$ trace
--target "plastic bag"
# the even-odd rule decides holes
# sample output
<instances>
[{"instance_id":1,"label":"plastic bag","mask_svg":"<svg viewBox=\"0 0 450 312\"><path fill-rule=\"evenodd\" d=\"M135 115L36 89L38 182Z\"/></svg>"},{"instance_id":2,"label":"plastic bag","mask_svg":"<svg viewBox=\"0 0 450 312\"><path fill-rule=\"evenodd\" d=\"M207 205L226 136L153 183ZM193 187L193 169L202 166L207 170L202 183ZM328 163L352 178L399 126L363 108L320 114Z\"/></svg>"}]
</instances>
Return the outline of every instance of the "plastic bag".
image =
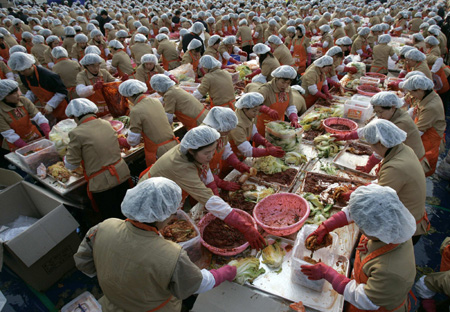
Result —
<instances>
[{"instance_id":1,"label":"plastic bag","mask_svg":"<svg viewBox=\"0 0 450 312\"><path fill-rule=\"evenodd\" d=\"M0 228L0 242L6 242L10 240L11 240L25 231L30 227L36 222L39 220L36 218L21 215L17 219L12 222L5 225Z\"/></svg>"},{"instance_id":2,"label":"plastic bag","mask_svg":"<svg viewBox=\"0 0 450 312\"><path fill-rule=\"evenodd\" d=\"M70 131L77 127L76 122L72 119L65 119L56 124L52 129L49 134L49 140L53 142L58 153L61 157L64 157L66 153L68 145L70 141L68 134Z\"/></svg>"},{"instance_id":3,"label":"plastic bag","mask_svg":"<svg viewBox=\"0 0 450 312\"><path fill-rule=\"evenodd\" d=\"M184 64L168 72L172 75L176 77L176 78L179 82L186 81L190 81L194 82L195 80L195 72L194 72L192 64Z\"/></svg>"},{"instance_id":4,"label":"plastic bag","mask_svg":"<svg viewBox=\"0 0 450 312\"><path fill-rule=\"evenodd\" d=\"M103 84L102 92L110 113L115 118L122 116L129 115L129 108L127 99L119 93L118 86L122 83L119 81L117 82L112 82Z\"/></svg>"}]
</instances>

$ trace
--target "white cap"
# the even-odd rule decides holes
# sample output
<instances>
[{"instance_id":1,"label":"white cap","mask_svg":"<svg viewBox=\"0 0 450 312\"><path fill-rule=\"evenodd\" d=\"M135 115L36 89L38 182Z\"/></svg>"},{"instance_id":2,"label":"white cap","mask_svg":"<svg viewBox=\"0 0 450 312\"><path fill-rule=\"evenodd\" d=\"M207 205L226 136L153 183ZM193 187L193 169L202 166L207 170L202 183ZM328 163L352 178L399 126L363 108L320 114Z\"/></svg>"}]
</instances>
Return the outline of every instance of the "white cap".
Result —
<instances>
[{"instance_id":1,"label":"white cap","mask_svg":"<svg viewBox=\"0 0 450 312\"><path fill-rule=\"evenodd\" d=\"M14 71L18 71L19 72L30 68L35 64L35 60L34 56L31 55L26 53L20 52L16 52L9 56L8 66Z\"/></svg>"},{"instance_id":2,"label":"white cap","mask_svg":"<svg viewBox=\"0 0 450 312\"><path fill-rule=\"evenodd\" d=\"M165 75L161 74L155 74L157 75L153 75L150 81L150 84L153 90L157 92L165 93L171 87L175 85L175 82Z\"/></svg>"},{"instance_id":3,"label":"white cap","mask_svg":"<svg viewBox=\"0 0 450 312\"><path fill-rule=\"evenodd\" d=\"M201 147L203 147L212 144L220 138L220 133L216 130L208 126L199 126L194 128L187 132L183 138L180 143L180 149L181 153L186 154L189 149L196 150ZM153 81L153 76L152 79Z\"/></svg>"},{"instance_id":4,"label":"white cap","mask_svg":"<svg viewBox=\"0 0 450 312\"><path fill-rule=\"evenodd\" d=\"M88 45L90 46L87 46L85 50L85 54L94 54L101 55L101 51L100 50L97 46L93 45Z\"/></svg>"},{"instance_id":5,"label":"white cap","mask_svg":"<svg viewBox=\"0 0 450 312\"><path fill-rule=\"evenodd\" d=\"M12 92L17 89L18 89L18 83L14 80L6 79L2 79L4 80L0 80L0 101L1 101Z\"/></svg>"},{"instance_id":6,"label":"white cap","mask_svg":"<svg viewBox=\"0 0 450 312\"><path fill-rule=\"evenodd\" d=\"M134 38L135 42L140 42L144 43L148 40L147 39L144 35L140 34L136 34Z\"/></svg>"},{"instance_id":7,"label":"white cap","mask_svg":"<svg viewBox=\"0 0 450 312\"><path fill-rule=\"evenodd\" d=\"M433 90L434 86L434 85L433 81L425 76L417 75L417 74L413 76L402 82L402 88L409 91L416 90Z\"/></svg>"},{"instance_id":8,"label":"white cap","mask_svg":"<svg viewBox=\"0 0 450 312\"><path fill-rule=\"evenodd\" d=\"M202 42L200 40L196 39L192 39L187 48L189 50L194 50L202 46Z\"/></svg>"},{"instance_id":9,"label":"white cap","mask_svg":"<svg viewBox=\"0 0 450 312\"><path fill-rule=\"evenodd\" d=\"M140 63L141 61L141 64L149 63L158 64L158 60L156 56L157 55L151 54L144 54L141 58Z\"/></svg>"},{"instance_id":10,"label":"white cap","mask_svg":"<svg viewBox=\"0 0 450 312\"><path fill-rule=\"evenodd\" d=\"M292 79L292 80L296 78L297 76L297 71L291 66L287 65L283 65L277 68L271 73L272 77L277 78Z\"/></svg>"},{"instance_id":11,"label":"white cap","mask_svg":"<svg viewBox=\"0 0 450 312\"><path fill-rule=\"evenodd\" d=\"M390 42L391 42L391 36L388 34L384 34L380 36L379 37L378 42L380 43L384 43L382 44L386 43L386 44Z\"/></svg>"},{"instance_id":12,"label":"white cap","mask_svg":"<svg viewBox=\"0 0 450 312\"><path fill-rule=\"evenodd\" d=\"M80 64L83 66L86 66L94 64L100 64L102 63L102 59L99 55L92 53L88 53L80 60Z\"/></svg>"},{"instance_id":13,"label":"white cap","mask_svg":"<svg viewBox=\"0 0 450 312\"><path fill-rule=\"evenodd\" d=\"M237 127L238 120L236 115L232 109L224 107L216 106L209 111L207 115L203 121L204 124L209 126L220 132L227 132L232 130Z\"/></svg>"},{"instance_id":14,"label":"white cap","mask_svg":"<svg viewBox=\"0 0 450 312\"><path fill-rule=\"evenodd\" d=\"M124 47L120 41L116 40L111 40L109 43L109 47L119 50L117 49L124 49Z\"/></svg>"},{"instance_id":15,"label":"white cap","mask_svg":"<svg viewBox=\"0 0 450 312\"><path fill-rule=\"evenodd\" d=\"M397 127L395 124L387 120L382 119L378 119L372 121L367 125L359 130L358 134L365 139L368 143L373 145L377 143L380 143L387 148L391 148L396 146L400 144L405 141L407 136L406 132Z\"/></svg>"},{"instance_id":16,"label":"white cap","mask_svg":"<svg viewBox=\"0 0 450 312\"><path fill-rule=\"evenodd\" d=\"M391 107L400 108L403 104L395 93L383 91L384 92L380 92L373 96L370 100L370 102L372 106Z\"/></svg>"},{"instance_id":17,"label":"white cap","mask_svg":"<svg viewBox=\"0 0 450 312\"><path fill-rule=\"evenodd\" d=\"M77 98L79 99L75 99L71 100L67 107L65 111L66 116L69 117L78 117L91 113L96 114L94 113L98 112L98 108L95 103L85 98Z\"/></svg>"},{"instance_id":18,"label":"white cap","mask_svg":"<svg viewBox=\"0 0 450 312\"><path fill-rule=\"evenodd\" d=\"M68 53L66 49L62 47L58 46L54 48L53 48L51 52L52 55L55 59L66 58L68 57Z\"/></svg>"},{"instance_id":19,"label":"white cap","mask_svg":"<svg viewBox=\"0 0 450 312\"><path fill-rule=\"evenodd\" d=\"M321 68L327 66L331 66L333 63L333 58L327 55L325 55L321 57L312 63L314 64L314 65Z\"/></svg>"},{"instance_id":20,"label":"white cap","mask_svg":"<svg viewBox=\"0 0 450 312\"><path fill-rule=\"evenodd\" d=\"M39 35L35 35L32 40L32 43L35 44L44 44L45 40L43 36Z\"/></svg>"},{"instance_id":21,"label":"white cap","mask_svg":"<svg viewBox=\"0 0 450 312\"><path fill-rule=\"evenodd\" d=\"M251 108L262 105L264 101L264 97L260 93L256 92L251 92L243 95L242 95L240 99L236 102L235 107L239 109L246 108Z\"/></svg>"},{"instance_id":22,"label":"white cap","mask_svg":"<svg viewBox=\"0 0 450 312\"><path fill-rule=\"evenodd\" d=\"M426 55L419 51L420 50L414 49L412 49L405 54L405 58L408 59L419 62L422 61L423 61L426 59Z\"/></svg>"},{"instance_id":23,"label":"white cap","mask_svg":"<svg viewBox=\"0 0 450 312\"><path fill-rule=\"evenodd\" d=\"M328 50L326 54L327 55L331 57L333 57L335 55L339 53L342 53L342 49L338 46L334 46Z\"/></svg>"},{"instance_id":24,"label":"white cap","mask_svg":"<svg viewBox=\"0 0 450 312\"><path fill-rule=\"evenodd\" d=\"M269 35L268 42L274 44L279 45L283 44L282 40L280 39L281 38L275 35L271 35L270 37Z\"/></svg>"},{"instance_id":25,"label":"white cap","mask_svg":"<svg viewBox=\"0 0 450 312\"><path fill-rule=\"evenodd\" d=\"M75 36L74 39L76 43L87 43L88 41L88 37L86 35L82 34L79 34Z\"/></svg>"},{"instance_id":26,"label":"white cap","mask_svg":"<svg viewBox=\"0 0 450 312\"><path fill-rule=\"evenodd\" d=\"M213 57L209 55L205 55L201 57L199 61L200 66L207 69L211 69L222 66L221 65L221 62L220 62L216 59Z\"/></svg>"},{"instance_id":27,"label":"white cap","mask_svg":"<svg viewBox=\"0 0 450 312\"><path fill-rule=\"evenodd\" d=\"M259 43L253 46L253 52L259 55L266 54L264 53L270 52L270 47L262 43Z\"/></svg>"},{"instance_id":28,"label":"white cap","mask_svg":"<svg viewBox=\"0 0 450 312\"><path fill-rule=\"evenodd\" d=\"M119 92L122 96L127 97L132 97L132 96L146 92L148 89L145 83L135 79L128 79L120 84L119 87Z\"/></svg>"},{"instance_id":29,"label":"white cap","mask_svg":"<svg viewBox=\"0 0 450 312\"><path fill-rule=\"evenodd\" d=\"M433 36L429 36L425 39L425 43L430 44L428 45L436 46L440 44L439 40L435 37ZM423 41L423 36L422 39Z\"/></svg>"}]
</instances>

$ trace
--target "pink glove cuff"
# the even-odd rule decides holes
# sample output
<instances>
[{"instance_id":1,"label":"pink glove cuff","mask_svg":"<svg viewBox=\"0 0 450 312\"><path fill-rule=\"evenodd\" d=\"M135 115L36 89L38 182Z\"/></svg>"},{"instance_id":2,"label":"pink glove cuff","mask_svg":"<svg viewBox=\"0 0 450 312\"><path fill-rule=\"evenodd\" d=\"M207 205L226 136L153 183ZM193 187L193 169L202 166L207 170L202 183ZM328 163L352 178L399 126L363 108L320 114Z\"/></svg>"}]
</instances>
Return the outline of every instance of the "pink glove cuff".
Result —
<instances>
[{"instance_id":1,"label":"pink glove cuff","mask_svg":"<svg viewBox=\"0 0 450 312\"><path fill-rule=\"evenodd\" d=\"M345 135L345 139L348 140L354 140L359 139L359 135L358 135L357 131L353 131Z\"/></svg>"},{"instance_id":2,"label":"pink glove cuff","mask_svg":"<svg viewBox=\"0 0 450 312\"><path fill-rule=\"evenodd\" d=\"M295 113L291 113L289 116L289 120L292 122L298 122L298 115Z\"/></svg>"},{"instance_id":3,"label":"pink glove cuff","mask_svg":"<svg viewBox=\"0 0 450 312\"><path fill-rule=\"evenodd\" d=\"M226 160L228 164L232 166L234 168L242 173L245 172L250 172L250 167L248 166L244 163L240 161L236 155L237 154L232 153Z\"/></svg>"},{"instance_id":4,"label":"pink glove cuff","mask_svg":"<svg viewBox=\"0 0 450 312\"><path fill-rule=\"evenodd\" d=\"M21 139L16 140L13 144L18 148L19 148L23 147L27 145L25 141Z\"/></svg>"},{"instance_id":5,"label":"pink glove cuff","mask_svg":"<svg viewBox=\"0 0 450 312\"><path fill-rule=\"evenodd\" d=\"M369 159L365 167L368 172L370 172L377 164L381 162L381 159L377 158L373 153L369 158Z\"/></svg>"},{"instance_id":6,"label":"pink glove cuff","mask_svg":"<svg viewBox=\"0 0 450 312\"><path fill-rule=\"evenodd\" d=\"M259 145L267 146L268 142L269 143L263 136L258 133L255 133L255 134L252 139L254 143L258 146Z\"/></svg>"},{"instance_id":7,"label":"pink glove cuff","mask_svg":"<svg viewBox=\"0 0 450 312\"><path fill-rule=\"evenodd\" d=\"M231 282L235 277L237 272L237 268L234 266L226 265L218 269L214 269L210 270L210 273L214 276L215 282L214 288L218 286L226 280Z\"/></svg>"},{"instance_id":8,"label":"pink glove cuff","mask_svg":"<svg viewBox=\"0 0 450 312\"><path fill-rule=\"evenodd\" d=\"M322 223L326 229L330 232L338 228L345 226L349 224L346 214L342 211L339 211L339 212L335 214L327 220Z\"/></svg>"},{"instance_id":9,"label":"pink glove cuff","mask_svg":"<svg viewBox=\"0 0 450 312\"><path fill-rule=\"evenodd\" d=\"M343 295L346 285L352 280L339 273L330 267L324 274L324 279L331 283L335 291L340 294Z\"/></svg>"},{"instance_id":10,"label":"pink glove cuff","mask_svg":"<svg viewBox=\"0 0 450 312\"><path fill-rule=\"evenodd\" d=\"M258 157L269 156L269 153L267 149L263 148L252 148L252 157Z\"/></svg>"},{"instance_id":11,"label":"pink glove cuff","mask_svg":"<svg viewBox=\"0 0 450 312\"><path fill-rule=\"evenodd\" d=\"M219 193L218 188L215 182L215 181L212 182L206 185L206 187L210 188L213 192L215 196L219 196Z\"/></svg>"}]
</instances>

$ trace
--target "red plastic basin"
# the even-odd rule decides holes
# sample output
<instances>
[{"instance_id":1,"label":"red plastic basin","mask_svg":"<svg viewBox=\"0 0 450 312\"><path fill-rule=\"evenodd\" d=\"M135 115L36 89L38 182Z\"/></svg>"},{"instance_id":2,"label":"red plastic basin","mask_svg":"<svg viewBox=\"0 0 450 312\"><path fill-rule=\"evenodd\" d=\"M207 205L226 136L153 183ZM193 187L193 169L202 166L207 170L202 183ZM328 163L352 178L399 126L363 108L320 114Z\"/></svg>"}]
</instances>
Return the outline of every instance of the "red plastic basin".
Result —
<instances>
[{"instance_id":1,"label":"red plastic basin","mask_svg":"<svg viewBox=\"0 0 450 312\"><path fill-rule=\"evenodd\" d=\"M369 96L373 96L378 93L382 91L377 87L370 85L369 85L364 84L357 87L357 92L362 95Z\"/></svg>"},{"instance_id":2,"label":"red plastic basin","mask_svg":"<svg viewBox=\"0 0 450 312\"><path fill-rule=\"evenodd\" d=\"M358 124L355 122L346 118L335 117L326 118L323 122L324 127L327 132L333 134L346 134L356 130L358 128ZM349 130L341 130L330 127L334 125L343 125L349 127Z\"/></svg>"},{"instance_id":3,"label":"red plastic basin","mask_svg":"<svg viewBox=\"0 0 450 312\"><path fill-rule=\"evenodd\" d=\"M368 77L380 79L380 82L383 83L384 83L384 82L387 77L386 75L378 73L372 72L368 72L364 75Z\"/></svg>"}]
</instances>

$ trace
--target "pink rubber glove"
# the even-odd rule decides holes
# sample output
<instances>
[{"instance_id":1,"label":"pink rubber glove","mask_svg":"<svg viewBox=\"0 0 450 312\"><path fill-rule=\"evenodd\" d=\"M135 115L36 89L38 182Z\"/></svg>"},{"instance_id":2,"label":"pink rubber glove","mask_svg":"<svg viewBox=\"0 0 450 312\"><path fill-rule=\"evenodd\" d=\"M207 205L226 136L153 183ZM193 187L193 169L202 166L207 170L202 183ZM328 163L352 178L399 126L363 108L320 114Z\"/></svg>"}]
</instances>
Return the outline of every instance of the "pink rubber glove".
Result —
<instances>
[{"instance_id":1,"label":"pink rubber glove","mask_svg":"<svg viewBox=\"0 0 450 312\"><path fill-rule=\"evenodd\" d=\"M370 54L373 54L373 50L370 48L368 50L367 48L367 52Z\"/></svg>"},{"instance_id":2,"label":"pink rubber glove","mask_svg":"<svg viewBox=\"0 0 450 312\"><path fill-rule=\"evenodd\" d=\"M234 208L231 213L223 221L228 225L235 228L242 233L251 246L251 248L259 250L263 248L266 244L265 240L252 224L241 216L239 214Z\"/></svg>"},{"instance_id":3,"label":"pink rubber glove","mask_svg":"<svg viewBox=\"0 0 450 312\"><path fill-rule=\"evenodd\" d=\"M353 131L347 134L331 134L331 137L335 138L338 141L355 140L359 138L357 131Z\"/></svg>"},{"instance_id":4,"label":"pink rubber glove","mask_svg":"<svg viewBox=\"0 0 450 312\"><path fill-rule=\"evenodd\" d=\"M339 273L335 270L327 265L323 263L319 263L315 265L301 265L301 271L311 280L317 280L324 279L331 283L335 291L340 294L343 295L346 285L352 280Z\"/></svg>"},{"instance_id":5,"label":"pink rubber glove","mask_svg":"<svg viewBox=\"0 0 450 312\"><path fill-rule=\"evenodd\" d=\"M169 75L169 78L177 84L179 84L179 82L176 78L175 76L171 75Z\"/></svg>"},{"instance_id":6,"label":"pink rubber glove","mask_svg":"<svg viewBox=\"0 0 450 312\"><path fill-rule=\"evenodd\" d=\"M238 65L242 63L238 61L231 57L229 58L231 59L227 60L233 64L234 64Z\"/></svg>"},{"instance_id":7,"label":"pink rubber glove","mask_svg":"<svg viewBox=\"0 0 450 312\"><path fill-rule=\"evenodd\" d=\"M128 80L129 79L129 75L128 74L124 74L121 78L122 83L123 82Z\"/></svg>"},{"instance_id":8,"label":"pink rubber glove","mask_svg":"<svg viewBox=\"0 0 450 312\"><path fill-rule=\"evenodd\" d=\"M369 158L369 159L365 166L356 166L356 170L367 173L371 173L370 172L376 164L377 165L380 161L381 163L381 159L379 159L372 154Z\"/></svg>"},{"instance_id":9,"label":"pink rubber glove","mask_svg":"<svg viewBox=\"0 0 450 312\"><path fill-rule=\"evenodd\" d=\"M42 130L44 134L46 139L50 138L49 137L50 129L50 127L48 123L41 123L43 124L39 125L40 129Z\"/></svg>"},{"instance_id":10,"label":"pink rubber glove","mask_svg":"<svg viewBox=\"0 0 450 312\"><path fill-rule=\"evenodd\" d=\"M402 71L399 75L398 78L404 78L406 75L407 74L406 71Z\"/></svg>"},{"instance_id":11,"label":"pink rubber glove","mask_svg":"<svg viewBox=\"0 0 450 312\"><path fill-rule=\"evenodd\" d=\"M291 122L291 126L295 128L299 128L300 126L298 122L298 115L296 113L292 113L289 115L289 119Z\"/></svg>"},{"instance_id":12,"label":"pink rubber glove","mask_svg":"<svg viewBox=\"0 0 450 312\"><path fill-rule=\"evenodd\" d=\"M334 79L328 78L327 77L327 81L328 85L330 85L334 87L339 89L340 88L340 84L333 80Z\"/></svg>"},{"instance_id":13,"label":"pink rubber glove","mask_svg":"<svg viewBox=\"0 0 450 312\"><path fill-rule=\"evenodd\" d=\"M247 52L243 51L239 51L238 54L239 55L246 57L248 56Z\"/></svg>"},{"instance_id":14,"label":"pink rubber glove","mask_svg":"<svg viewBox=\"0 0 450 312\"><path fill-rule=\"evenodd\" d=\"M275 146L270 146L266 148L270 156L276 157L279 158L284 157L285 153L285 152L281 147Z\"/></svg>"},{"instance_id":15,"label":"pink rubber glove","mask_svg":"<svg viewBox=\"0 0 450 312\"><path fill-rule=\"evenodd\" d=\"M327 100L327 98L326 94L325 94L320 91L319 91L314 95L325 100Z\"/></svg>"},{"instance_id":16,"label":"pink rubber glove","mask_svg":"<svg viewBox=\"0 0 450 312\"><path fill-rule=\"evenodd\" d=\"M392 90L397 91L399 90L399 85L401 81L395 81L388 83L388 88Z\"/></svg>"},{"instance_id":17,"label":"pink rubber glove","mask_svg":"<svg viewBox=\"0 0 450 312\"><path fill-rule=\"evenodd\" d=\"M362 58L368 58L369 56L369 54L363 52L361 55Z\"/></svg>"},{"instance_id":18,"label":"pink rubber glove","mask_svg":"<svg viewBox=\"0 0 450 312\"><path fill-rule=\"evenodd\" d=\"M99 90L103 88L103 81L99 81L97 82L93 85L93 89L95 90Z\"/></svg>"},{"instance_id":19,"label":"pink rubber glove","mask_svg":"<svg viewBox=\"0 0 450 312\"><path fill-rule=\"evenodd\" d=\"M206 187L210 188L214 194L214 195L219 196L219 193L218 188L215 182L214 181L206 185Z\"/></svg>"},{"instance_id":20,"label":"pink rubber glove","mask_svg":"<svg viewBox=\"0 0 450 312\"><path fill-rule=\"evenodd\" d=\"M331 94L329 93L329 89L328 85L324 85L322 88L323 92L327 98L327 99L331 99L333 98Z\"/></svg>"},{"instance_id":21,"label":"pink rubber glove","mask_svg":"<svg viewBox=\"0 0 450 312\"><path fill-rule=\"evenodd\" d=\"M127 149L131 148L131 147L127 141L127 139L125 138L118 138L119 146L122 148L129 148Z\"/></svg>"},{"instance_id":22,"label":"pink rubber glove","mask_svg":"<svg viewBox=\"0 0 450 312\"><path fill-rule=\"evenodd\" d=\"M13 144L18 148L21 148L27 145L25 141L21 139L16 140Z\"/></svg>"},{"instance_id":23,"label":"pink rubber glove","mask_svg":"<svg viewBox=\"0 0 450 312\"><path fill-rule=\"evenodd\" d=\"M271 119L275 120L279 120L279 116L278 112L272 109L265 105L261 105L260 112L261 112L268 115Z\"/></svg>"},{"instance_id":24,"label":"pink rubber glove","mask_svg":"<svg viewBox=\"0 0 450 312\"><path fill-rule=\"evenodd\" d=\"M240 189L241 186L238 183L225 181L221 179L216 175L214 175L214 179L216 186L224 190L232 191L236 191Z\"/></svg>"},{"instance_id":25,"label":"pink rubber glove","mask_svg":"<svg viewBox=\"0 0 450 312\"><path fill-rule=\"evenodd\" d=\"M431 298L432 299L422 299L421 302L422 306L426 312L436 312L436 305L435 300Z\"/></svg>"},{"instance_id":26,"label":"pink rubber glove","mask_svg":"<svg viewBox=\"0 0 450 312\"><path fill-rule=\"evenodd\" d=\"M226 160L229 165L230 165L237 170L242 173L246 172L250 172L250 167L248 166L244 163L240 161L236 155L237 154L232 153Z\"/></svg>"},{"instance_id":27,"label":"pink rubber glove","mask_svg":"<svg viewBox=\"0 0 450 312\"><path fill-rule=\"evenodd\" d=\"M356 67L352 66L345 66L343 72L347 72L352 74L356 74L357 72L357 71Z\"/></svg>"},{"instance_id":28,"label":"pink rubber glove","mask_svg":"<svg viewBox=\"0 0 450 312\"><path fill-rule=\"evenodd\" d=\"M307 53L307 65L308 67L311 63L312 56L311 53Z\"/></svg>"},{"instance_id":29,"label":"pink rubber glove","mask_svg":"<svg viewBox=\"0 0 450 312\"><path fill-rule=\"evenodd\" d=\"M232 282L236 276L237 272L237 268L234 266L226 265L218 269L213 269L209 271L214 277L215 281L215 283L214 287L218 286L225 281L227 281Z\"/></svg>"},{"instance_id":30,"label":"pink rubber glove","mask_svg":"<svg viewBox=\"0 0 450 312\"><path fill-rule=\"evenodd\" d=\"M252 73L246 76L245 77L245 78L250 79L251 79L258 74L262 73L261 72L261 69L258 69L252 72Z\"/></svg>"},{"instance_id":31,"label":"pink rubber glove","mask_svg":"<svg viewBox=\"0 0 450 312\"><path fill-rule=\"evenodd\" d=\"M256 146L262 145L266 147L271 146L272 146L263 136L256 132L252 139Z\"/></svg>"},{"instance_id":32,"label":"pink rubber glove","mask_svg":"<svg viewBox=\"0 0 450 312\"><path fill-rule=\"evenodd\" d=\"M330 232L338 228L345 226L349 224L346 214L342 211L339 211L339 212L335 214L325 221L313 232L307 237L307 239L313 236L317 236L316 243L321 244L325 236Z\"/></svg>"},{"instance_id":33,"label":"pink rubber glove","mask_svg":"<svg viewBox=\"0 0 450 312\"><path fill-rule=\"evenodd\" d=\"M252 157L261 157L268 156L270 155L268 150L265 148L252 148Z\"/></svg>"},{"instance_id":34,"label":"pink rubber glove","mask_svg":"<svg viewBox=\"0 0 450 312\"><path fill-rule=\"evenodd\" d=\"M350 199L351 194L355 191L354 190L350 190L350 191L345 192L340 195L340 198L345 201L348 202Z\"/></svg>"}]
</instances>

